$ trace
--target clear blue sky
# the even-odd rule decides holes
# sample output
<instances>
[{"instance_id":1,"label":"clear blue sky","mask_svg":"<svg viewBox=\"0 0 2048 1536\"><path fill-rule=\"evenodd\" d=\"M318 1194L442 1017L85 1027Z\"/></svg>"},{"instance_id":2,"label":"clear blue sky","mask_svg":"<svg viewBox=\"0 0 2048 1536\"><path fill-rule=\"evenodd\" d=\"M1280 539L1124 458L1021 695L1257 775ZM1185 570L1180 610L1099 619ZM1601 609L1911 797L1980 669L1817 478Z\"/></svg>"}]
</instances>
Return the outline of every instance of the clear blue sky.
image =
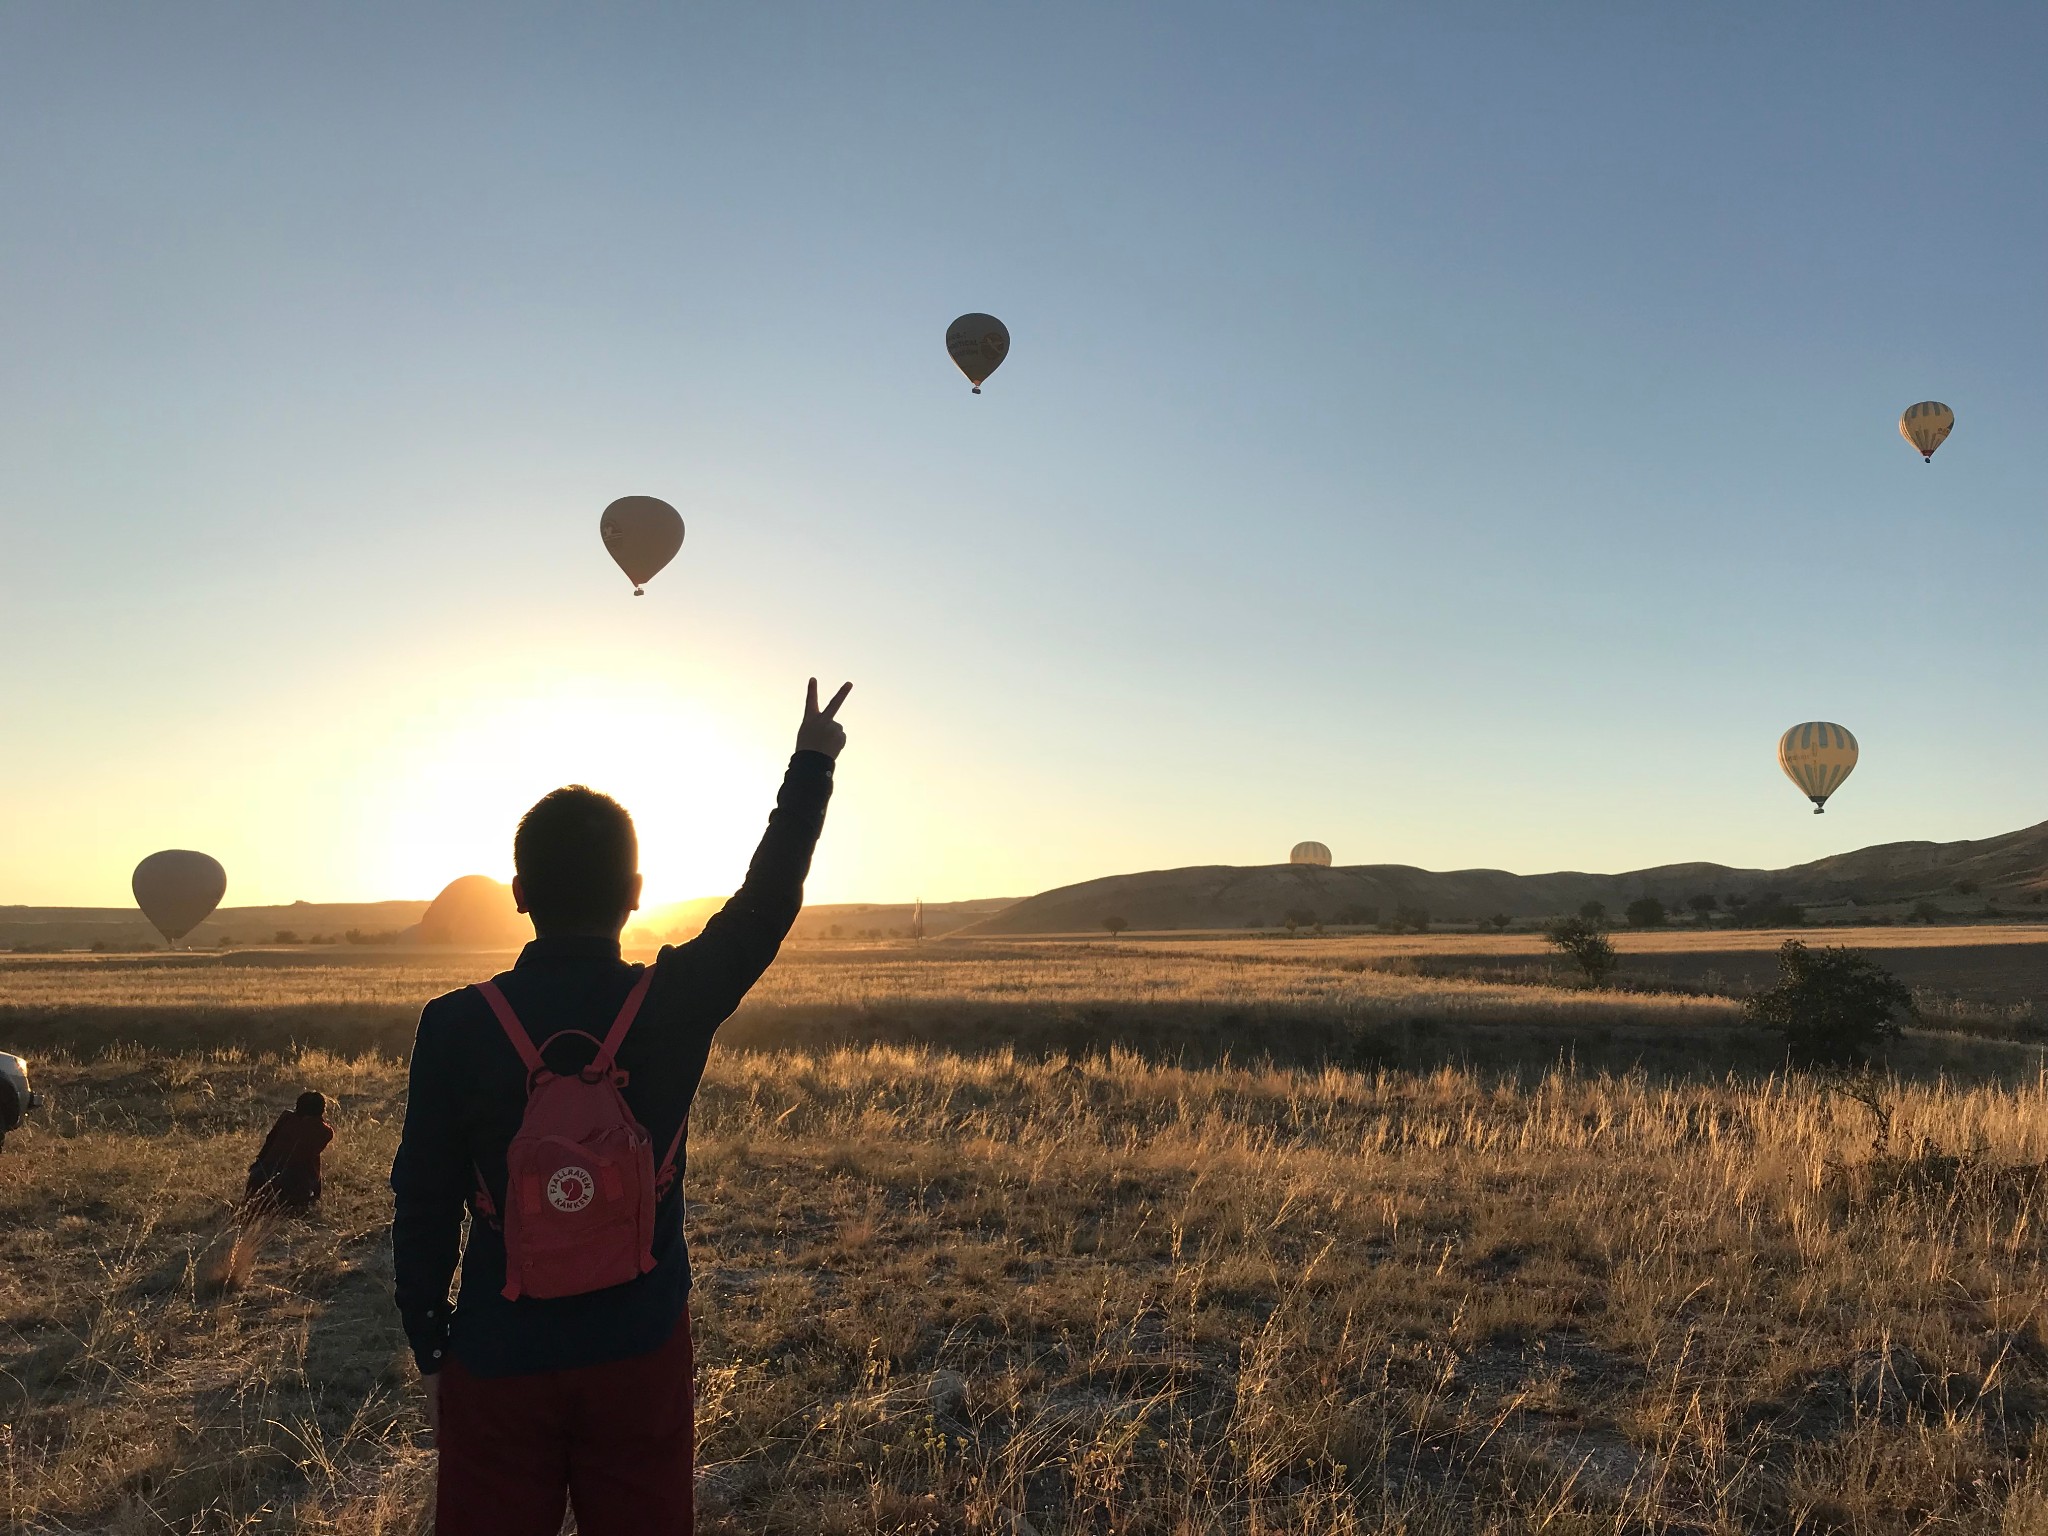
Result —
<instances>
[{"instance_id":1,"label":"clear blue sky","mask_svg":"<svg viewBox=\"0 0 2048 1536\"><path fill-rule=\"evenodd\" d=\"M231 902L422 895L464 871L507 872L510 816L561 777L615 787L643 819L652 897L730 889L764 813L807 674L854 678L849 746L814 898L1005 895L1131 868L1268 861L1317 836L1344 862L1611 869L1690 858L1772 866L1888 839L1985 836L2043 819L2048 307L2048 11L2039 6L790 6L242 5L0 10L0 902L119 903L142 853L201 846L229 865ZM627 492L671 499L690 525L683 557L635 601L596 539L598 510ZM1814 818L1772 760L1778 732L1809 717L1850 725L1865 759L1826 817ZM973 308L1008 321L1012 357L976 400L941 350L946 322ZM1930 396L1956 408L1959 428L1929 469L1895 435L1899 410Z\"/></svg>"}]
</instances>

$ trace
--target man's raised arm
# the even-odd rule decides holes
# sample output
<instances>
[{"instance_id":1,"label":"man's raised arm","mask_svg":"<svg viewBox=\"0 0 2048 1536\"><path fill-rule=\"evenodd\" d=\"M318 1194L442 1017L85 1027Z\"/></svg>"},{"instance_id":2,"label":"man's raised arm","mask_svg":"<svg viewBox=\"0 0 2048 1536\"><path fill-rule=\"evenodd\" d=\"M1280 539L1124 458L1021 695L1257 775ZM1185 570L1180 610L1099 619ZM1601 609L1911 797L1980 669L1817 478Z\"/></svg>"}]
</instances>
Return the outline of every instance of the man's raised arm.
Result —
<instances>
[{"instance_id":1,"label":"man's raised arm","mask_svg":"<svg viewBox=\"0 0 2048 1536\"><path fill-rule=\"evenodd\" d=\"M816 678L809 681L804 714L776 804L743 884L688 947L698 1002L715 1020L723 1020L767 968L801 909L804 884L832 790L835 760L845 744L845 731L835 718L853 685L845 682L826 706L820 707Z\"/></svg>"}]
</instances>

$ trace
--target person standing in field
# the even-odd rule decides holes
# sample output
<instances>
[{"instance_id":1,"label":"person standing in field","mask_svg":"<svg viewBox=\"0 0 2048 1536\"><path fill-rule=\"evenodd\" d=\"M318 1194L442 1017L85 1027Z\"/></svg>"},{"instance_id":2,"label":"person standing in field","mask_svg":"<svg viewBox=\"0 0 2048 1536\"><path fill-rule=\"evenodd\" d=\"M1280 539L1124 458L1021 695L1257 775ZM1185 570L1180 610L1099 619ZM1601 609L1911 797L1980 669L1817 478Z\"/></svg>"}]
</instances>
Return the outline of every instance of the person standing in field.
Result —
<instances>
[{"instance_id":1,"label":"person standing in field","mask_svg":"<svg viewBox=\"0 0 2048 1536\"><path fill-rule=\"evenodd\" d=\"M252 1212L279 1212L305 1215L322 1198L321 1157L335 1134L325 1120L326 1101L320 1092L309 1090L298 1096L294 1109L280 1115L248 1170L243 1204Z\"/></svg>"},{"instance_id":2,"label":"person standing in field","mask_svg":"<svg viewBox=\"0 0 2048 1536\"><path fill-rule=\"evenodd\" d=\"M796 917L845 735L835 718L849 683L821 710L814 678L776 807L741 888L691 943L663 948L651 967L625 963L618 939L641 890L634 825L615 800L578 785L551 792L528 811L514 836L515 899L537 932L510 972L429 1002L417 1030L402 1140L393 1165L395 1297L423 1383L440 1462L435 1514L438 1536L555 1536L570 1503L583 1536L690 1536L694 1519L694 1391L681 1189L688 1116L714 1033L773 960ZM459 1253L463 1278L454 1308L447 1300Z\"/></svg>"}]
</instances>

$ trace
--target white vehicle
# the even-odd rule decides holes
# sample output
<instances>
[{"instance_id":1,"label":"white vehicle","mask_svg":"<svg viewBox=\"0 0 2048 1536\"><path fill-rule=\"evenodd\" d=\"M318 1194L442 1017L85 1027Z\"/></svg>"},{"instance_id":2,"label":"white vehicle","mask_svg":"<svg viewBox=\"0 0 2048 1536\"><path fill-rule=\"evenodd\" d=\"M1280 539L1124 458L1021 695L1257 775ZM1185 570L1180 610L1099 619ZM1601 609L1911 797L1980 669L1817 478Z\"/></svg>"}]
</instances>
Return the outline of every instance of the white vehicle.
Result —
<instances>
[{"instance_id":1,"label":"white vehicle","mask_svg":"<svg viewBox=\"0 0 2048 1536\"><path fill-rule=\"evenodd\" d=\"M0 1146L4 1146L6 1134L19 1127L27 1111L36 1107L38 1101L30 1085L27 1064L22 1058L0 1051Z\"/></svg>"}]
</instances>

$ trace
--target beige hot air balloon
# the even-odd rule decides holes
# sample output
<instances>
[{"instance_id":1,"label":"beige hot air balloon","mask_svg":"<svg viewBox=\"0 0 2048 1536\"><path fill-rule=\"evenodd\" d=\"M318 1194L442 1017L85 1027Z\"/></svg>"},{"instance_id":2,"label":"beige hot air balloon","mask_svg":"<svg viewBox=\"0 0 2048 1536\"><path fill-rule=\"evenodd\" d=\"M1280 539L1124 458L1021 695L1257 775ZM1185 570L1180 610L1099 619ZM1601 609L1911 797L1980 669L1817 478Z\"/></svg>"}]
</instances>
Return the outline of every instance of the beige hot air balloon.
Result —
<instances>
[{"instance_id":1,"label":"beige hot air balloon","mask_svg":"<svg viewBox=\"0 0 2048 1536\"><path fill-rule=\"evenodd\" d=\"M1290 850L1289 864L1328 867L1333 863L1330 849L1320 842L1311 840L1298 843Z\"/></svg>"},{"instance_id":2,"label":"beige hot air balloon","mask_svg":"<svg viewBox=\"0 0 2048 1536\"><path fill-rule=\"evenodd\" d=\"M972 394L981 394L981 384L1004 362L1010 347L1010 336L1004 324L994 316L977 312L959 316L946 330L946 346L950 356L973 385Z\"/></svg>"},{"instance_id":3,"label":"beige hot air balloon","mask_svg":"<svg viewBox=\"0 0 2048 1536\"><path fill-rule=\"evenodd\" d=\"M644 595L644 586L677 555L684 541L684 522L674 507L656 497L635 495L620 498L607 506L601 516L600 531L607 550L634 585L634 596Z\"/></svg>"},{"instance_id":4,"label":"beige hot air balloon","mask_svg":"<svg viewBox=\"0 0 2048 1536\"><path fill-rule=\"evenodd\" d=\"M1933 401L1924 401L1908 407L1899 421L1900 434L1923 456L1923 461L1930 463L1933 454L1951 433L1955 422L1954 413L1944 404Z\"/></svg>"},{"instance_id":5,"label":"beige hot air balloon","mask_svg":"<svg viewBox=\"0 0 2048 1536\"><path fill-rule=\"evenodd\" d=\"M137 865L131 877L131 889L138 906L153 925L173 946L215 910L226 890L226 874L221 864L206 854L185 850L164 850L148 856Z\"/></svg>"},{"instance_id":6,"label":"beige hot air balloon","mask_svg":"<svg viewBox=\"0 0 2048 1536\"><path fill-rule=\"evenodd\" d=\"M1838 724L1814 721L1796 725L1782 735L1778 748L1778 759L1785 774L1815 803L1815 814L1821 814L1830 795L1837 790L1856 765L1860 751L1853 735Z\"/></svg>"},{"instance_id":7,"label":"beige hot air balloon","mask_svg":"<svg viewBox=\"0 0 2048 1536\"><path fill-rule=\"evenodd\" d=\"M470 875L456 878L439 893L422 916L415 937L424 945L452 945L473 948L516 948L534 936L530 920L519 912L510 887L483 875Z\"/></svg>"}]
</instances>

